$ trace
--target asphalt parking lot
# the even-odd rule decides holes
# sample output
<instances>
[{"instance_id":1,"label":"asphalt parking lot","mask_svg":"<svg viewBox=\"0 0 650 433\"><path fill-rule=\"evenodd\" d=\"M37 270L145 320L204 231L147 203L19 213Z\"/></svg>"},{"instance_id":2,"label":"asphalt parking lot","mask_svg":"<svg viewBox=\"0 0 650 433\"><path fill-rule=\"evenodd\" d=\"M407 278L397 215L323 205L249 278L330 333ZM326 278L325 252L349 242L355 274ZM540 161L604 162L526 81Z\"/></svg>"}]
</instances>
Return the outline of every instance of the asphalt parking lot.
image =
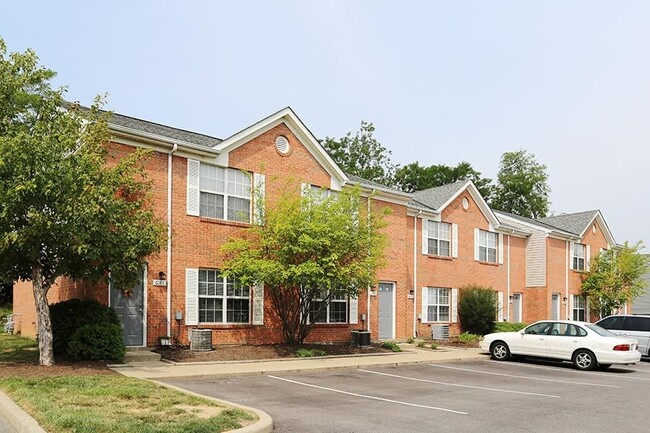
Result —
<instances>
[{"instance_id":1,"label":"asphalt parking lot","mask_svg":"<svg viewBox=\"0 0 650 433\"><path fill-rule=\"evenodd\" d=\"M434 432L647 432L649 428L648 403L650 395L650 362L642 362L636 365L613 367L607 371L580 372L569 365L537 361L496 362L487 359L462 362L335 370L306 373L172 380L166 382L192 391L264 410L273 418L275 432Z\"/></svg>"}]
</instances>

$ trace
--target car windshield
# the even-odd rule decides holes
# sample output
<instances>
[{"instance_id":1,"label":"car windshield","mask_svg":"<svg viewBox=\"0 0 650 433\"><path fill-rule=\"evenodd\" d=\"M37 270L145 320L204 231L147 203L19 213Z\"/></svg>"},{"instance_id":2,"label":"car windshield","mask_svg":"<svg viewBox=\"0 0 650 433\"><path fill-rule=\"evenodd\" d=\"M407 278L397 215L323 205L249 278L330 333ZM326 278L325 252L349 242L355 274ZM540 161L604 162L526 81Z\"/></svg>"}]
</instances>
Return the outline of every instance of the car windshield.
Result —
<instances>
[{"instance_id":1,"label":"car windshield","mask_svg":"<svg viewBox=\"0 0 650 433\"><path fill-rule=\"evenodd\" d=\"M598 335L610 337L615 337L616 335L609 331L597 325L593 324L587 324L584 326L598 334Z\"/></svg>"}]
</instances>

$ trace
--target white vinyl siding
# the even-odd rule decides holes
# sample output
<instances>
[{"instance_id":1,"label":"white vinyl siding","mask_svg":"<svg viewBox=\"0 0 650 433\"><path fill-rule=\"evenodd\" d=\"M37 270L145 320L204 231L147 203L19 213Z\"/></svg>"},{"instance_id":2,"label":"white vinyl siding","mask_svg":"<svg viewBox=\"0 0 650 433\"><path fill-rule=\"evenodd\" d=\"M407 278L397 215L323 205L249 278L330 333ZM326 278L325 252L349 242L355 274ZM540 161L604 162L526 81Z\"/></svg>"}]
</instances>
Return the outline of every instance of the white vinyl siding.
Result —
<instances>
[{"instance_id":1,"label":"white vinyl siding","mask_svg":"<svg viewBox=\"0 0 650 433\"><path fill-rule=\"evenodd\" d=\"M546 234L540 231L533 231L531 235L526 242L526 287L546 287Z\"/></svg>"}]
</instances>

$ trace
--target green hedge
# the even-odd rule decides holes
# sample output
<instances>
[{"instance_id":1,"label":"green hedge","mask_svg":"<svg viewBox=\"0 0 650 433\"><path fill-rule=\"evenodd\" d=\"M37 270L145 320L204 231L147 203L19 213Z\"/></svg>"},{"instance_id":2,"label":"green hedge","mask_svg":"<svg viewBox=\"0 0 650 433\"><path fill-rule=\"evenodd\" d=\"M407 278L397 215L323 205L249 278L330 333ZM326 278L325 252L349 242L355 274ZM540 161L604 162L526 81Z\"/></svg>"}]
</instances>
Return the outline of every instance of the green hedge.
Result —
<instances>
[{"instance_id":1,"label":"green hedge","mask_svg":"<svg viewBox=\"0 0 650 433\"><path fill-rule=\"evenodd\" d=\"M55 355L59 355L68 353L68 346L72 337L81 327L92 324L115 325L121 327L118 316L112 308L102 305L96 301L90 300L71 299L50 305L50 315L52 324L53 340L53 346Z\"/></svg>"},{"instance_id":2,"label":"green hedge","mask_svg":"<svg viewBox=\"0 0 650 433\"><path fill-rule=\"evenodd\" d=\"M524 328L528 325L524 323L501 322L496 322L494 326L492 332L515 332Z\"/></svg>"},{"instance_id":3,"label":"green hedge","mask_svg":"<svg viewBox=\"0 0 650 433\"><path fill-rule=\"evenodd\" d=\"M474 285L470 285L460 289L460 297L458 307L458 314L461 327L463 332L468 332L472 334L484 335L490 332L493 328L497 311L497 301L496 294L492 289Z\"/></svg>"},{"instance_id":4,"label":"green hedge","mask_svg":"<svg viewBox=\"0 0 650 433\"><path fill-rule=\"evenodd\" d=\"M120 325L110 324L89 324L81 327L74 333L70 340L67 353L75 360L104 360L121 361L124 357L125 351L125 347L123 343L123 333Z\"/></svg>"}]
</instances>

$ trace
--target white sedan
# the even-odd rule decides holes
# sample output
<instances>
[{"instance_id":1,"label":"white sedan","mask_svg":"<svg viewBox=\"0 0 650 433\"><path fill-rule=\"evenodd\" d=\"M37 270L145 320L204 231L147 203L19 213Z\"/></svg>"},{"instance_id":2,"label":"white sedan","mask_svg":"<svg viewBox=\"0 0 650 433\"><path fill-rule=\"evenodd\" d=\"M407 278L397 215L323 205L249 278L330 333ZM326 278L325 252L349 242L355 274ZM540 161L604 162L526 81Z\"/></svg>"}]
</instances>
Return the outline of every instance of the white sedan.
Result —
<instances>
[{"instance_id":1,"label":"white sedan","mask_svg":"<svg viewBox=\"0 0 650 433\"><path fill-rule=\"evenodd\" d=\"M632 364L640 361L642 355L638 350L638 343L636 339L632 338L619 337L599 326L583 322L551 320L537 322L517 332L505 332L486 334L480 344L480 349L490 353L493 359L504 361L515 355L549 358L571 361L576 368L582 370L591 370L597 367L605 369L614 364Z\"/></svg>"}]
</instances>

